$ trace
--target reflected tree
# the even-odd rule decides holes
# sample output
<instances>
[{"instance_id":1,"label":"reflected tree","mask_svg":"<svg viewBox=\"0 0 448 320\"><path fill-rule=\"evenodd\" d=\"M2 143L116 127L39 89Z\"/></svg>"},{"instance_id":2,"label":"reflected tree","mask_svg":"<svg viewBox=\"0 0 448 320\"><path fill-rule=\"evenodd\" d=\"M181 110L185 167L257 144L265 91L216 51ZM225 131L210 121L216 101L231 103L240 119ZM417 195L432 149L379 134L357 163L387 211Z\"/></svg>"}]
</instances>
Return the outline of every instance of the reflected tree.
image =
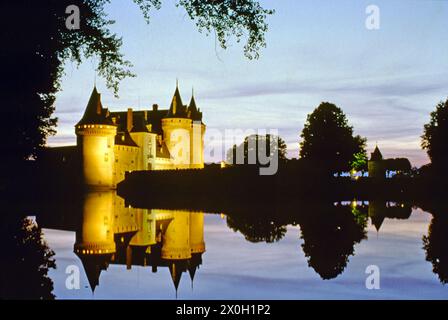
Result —
<instances>
[{"instance_id":1,"label":"reflected tree","mask_svg":"<svg viewBox=\"0 0 448 320\"><path fill-rule=\"evenodd\" d=\"M354 254L354 245L362 240L366 238L366 218L361 218L359 211L353 212L351 206L334 206L331 205L323 207L314 207L307 217L300 222L301 236L303 240L302 248L308 260L308 265L314 269L319 274L322 279L333 279L343 272L349 260L349 256Z\"/></svg>"},{"instance_id":2,"label":"reflected tree","mask_svg":"<svg viewBox=\"0 0 448 320\"><path fill-rule=\"evenodd\" d=\"M227 226L236 232L243 234L246 240L252 242L261 242L272 243L281 240L285 235L287 230L286 225L272 217L261 214L259 215L254 215L239 214L235 215L230 215L226 217Z\"/></svg>"},{"instance_id":3,"label":"reflected tree","mask_svg":"<svg viewBox=\"0 0 448 320\"><path fill-rule=\"evenodd\" d=\"M448 217L446 216L434 216L430 224L427 235L423 237L423 247L426 253L426 260L432 263L434 273L438 275L440 282L444 284L448 283Z\"/></svg>"},{"instance_id":4,"label":"reflected tree","mask_svg":"<svg viewBox=\"0 0 448 320\"><path fill-rule=\"evenodd\" d=\"M12 218L7 221L2 220L1 233L1 243L4 248L0 274L1 279L0 288L0 299L54 299L53 288L53 281L49 278L48 273L49 269L57 267L53 258L54 254L43 239L42 230L36 223L28 218L20 219L16 218Z\"/></svg>"}]
</instances>

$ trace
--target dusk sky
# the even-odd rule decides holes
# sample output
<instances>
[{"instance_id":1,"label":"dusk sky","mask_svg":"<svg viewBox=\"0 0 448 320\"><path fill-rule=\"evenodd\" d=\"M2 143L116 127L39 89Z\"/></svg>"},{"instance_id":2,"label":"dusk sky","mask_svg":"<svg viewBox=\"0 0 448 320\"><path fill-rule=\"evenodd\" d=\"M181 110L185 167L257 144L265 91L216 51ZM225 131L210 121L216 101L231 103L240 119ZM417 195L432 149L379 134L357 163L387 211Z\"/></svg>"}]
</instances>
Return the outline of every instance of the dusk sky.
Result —
<instances>
[{"instance_id":1,"label":"dusk sky","mask_svg":"<svg viewBox=\"0 0 448 320\"><path fill-rule=\"evenodd\" d=\"M103 105L114 111L132 107L136 109L151 108L152 103L158 103L161 108L168 108L178 78L184 104L189 102L193 86L197 105L203 111L206 127L219 129L252 128L278 129L280 135L287 143L289 157L298 157L299 136L307 116L322 101L332 102L343 109L357 133L368 138L368 153L378 144L384 157L408 157L415 166L427 163L426 153L420 150L420 136L431 112L439 101L448 98L448 1L401 0L387 1L298 1L293 0L261 1L263 7L276 9L276 13L268 18L269 29L266 35L267 47L260 52L260 59L251 61L244 57L242 46L231 39L228 50L220 49L213 35L201 34L182 8L176 8L173 0L163 1L162 9L153 12L150 24L146 24L137 6L130 1L113 1L107 8L110 19L117 20L111 29L123 38L123 53L134 65L132 71L138 76L122 81L118 100L106 87L103 79L97 77L96 84L102 95ZM78 68L71 62L66 63L66 74L56 101L56 115L59 119L57 135L47 141L50 146L75 144L74 124L81 118L94 84L96 61L90 58ZM380 8L380 30L369 30L365 27L366 7L372 3Z\"/></svg>"}]
</instances>

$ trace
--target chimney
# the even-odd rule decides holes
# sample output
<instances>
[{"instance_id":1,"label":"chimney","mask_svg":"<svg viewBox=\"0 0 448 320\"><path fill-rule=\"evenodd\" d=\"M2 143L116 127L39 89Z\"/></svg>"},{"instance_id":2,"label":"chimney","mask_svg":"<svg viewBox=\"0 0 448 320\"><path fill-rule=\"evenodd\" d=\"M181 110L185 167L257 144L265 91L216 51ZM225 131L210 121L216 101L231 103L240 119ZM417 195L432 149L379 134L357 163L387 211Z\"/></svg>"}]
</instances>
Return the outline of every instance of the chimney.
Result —
<instances>
[{"instance_id":1,"label":"chimney","mask_svg":"<svg viewBox=\"0 0 448 320\"><path fill-rule=\"evenodd\" d=\"M158 104L153 104L152 107L153 112L154 111L158 111Z\"/></svg>"},{"instance_id":2,"label":"chimney","mask_svg":"<svg viewBox=\"0 0 448 320\"><path fill-rule=\"evenodd\" d=\"M129 133L132 129L133 125L133 112L132 108L128 108L127 113L127 130Z\"/></svg>"}]
</instances>

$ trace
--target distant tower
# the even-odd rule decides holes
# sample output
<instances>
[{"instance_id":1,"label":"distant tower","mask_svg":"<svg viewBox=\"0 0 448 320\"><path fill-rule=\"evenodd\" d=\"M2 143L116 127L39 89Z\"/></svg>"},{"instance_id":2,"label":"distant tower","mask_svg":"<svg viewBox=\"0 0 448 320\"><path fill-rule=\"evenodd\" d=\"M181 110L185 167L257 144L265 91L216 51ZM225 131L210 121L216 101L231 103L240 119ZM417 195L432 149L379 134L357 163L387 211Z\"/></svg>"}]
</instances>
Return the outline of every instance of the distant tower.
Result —
<instances>
[{"instance_id":1,"label":"distant tower","mask_svg":"<svg viewBox=\"0 0 448 320\"><path fill-rule=\"evenodd\" d=\"M94 188L115 188L113 176L114 166L114 144L117 128L109 118L107 110L102 107L100 95L94 87L82 119L76 124L75 129L77 137L77 144L82 157L82 163L84 183L89 187Z\"/></svg>"},{"instance_id":2,"label":"distant tower","mask_svg":"<svg viewBox=\"0 0 448 320\"><path fill-rule=\"evenodd\" d=\"M197 108L196 103L194 97L194 93L192 90L192 96L189 105L187 109L187 114L190 119L192 119L192 127L190 133L190 145L191 149L190 156L190 168L204 168L204 160L203 156L204 148L204 142L205 126L202 122L202 112Z\"/></svg>"},{"instance_id":3,"label":"distant tower","mask_svg":"<svg viewBox=\"0 0 448 320\"><path fill-rule=\"evenodd\" d=\"M368 173L370 178L379 179L384 179L385 177L385 170L383 158L378 146L376 146L373 153L371 153L371 157L368 161Z\"/></svg>"},{"instance_id":4,"label":"distant tower","mask_svg":"<svg viewBox=\"0 0 448 320\"><path fill-rule=\"evenodd\" d=\"M137 159L136 170L149 170L148 162L150 151L149 147L151 144L152 136L146 125L146 120L143 114L141 114L134 116L132 109L129 108L127 114L127 120L128 126L127 130L129 131L133 141L140 147L139 152Z\"/></svg>"},{"instance_id":5,"label":"distant tower","mask_svg":"<svg viewBox=\"0 0 448 320\"><path fill-rule=\"evenodd\" d=\"M384 220L386 216L386 203L385 201L377 200L369 200L368 211L368 215L370 218L372 223L375 227L378 233Z\"/></svg>"}]
</instances>

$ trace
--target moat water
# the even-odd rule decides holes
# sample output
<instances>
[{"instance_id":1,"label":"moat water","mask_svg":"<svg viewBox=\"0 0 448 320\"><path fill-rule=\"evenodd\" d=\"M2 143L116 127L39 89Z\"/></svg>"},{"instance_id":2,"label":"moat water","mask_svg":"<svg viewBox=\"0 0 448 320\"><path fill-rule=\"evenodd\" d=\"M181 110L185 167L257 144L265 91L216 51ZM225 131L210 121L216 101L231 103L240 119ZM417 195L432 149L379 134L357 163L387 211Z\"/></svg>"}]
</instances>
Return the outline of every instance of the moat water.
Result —
<instances>
[{"instance_id":1,"label":"moat water","mask_svg":"<svg viewBox=\"0 0 448 320\"><path fill-rule=\"evenodd\" d=\"M77 243L95 241L94 230L86 231L94 220L86 208L78 230L62 230L55 228L48 228L42 223L45 238L50 248L54 250L57 269L51 270L49 274L54 283L54 293L57 299L419 299L448 299L448 259L448 218L405 204L384 202L379 204L358 201L334 203L327 208L335 208L334 212L311 212L307 207L305 218L301 215L275 222L270 218L242 217L216 213L192 213L188 211L148 210L135 213L136 218L147 217L148 225L114 238L117 243L116 253L106 259L106 263L99 267L100 262L86 263L82 253L73 253ZM204 247L190 258L174 259L163 259L160 249L166 241L174 241L174 246L182 247L182 240L199 243L203 237ZM145 247L126 251L137 232L141 239L153 232L151 251ZM79 289L67 288L68 266L76 266L80 270ZM175 221L185 221L187 215L190 224L197 223L195 228L189 228L187 237L178 225L176 230L167 231ZM105 214L104 208L87 207L91 212ZM124 224L128 223L115 212L110 214ZM155 224L152 229L148 226L157 219L166 222ZM119 214L130 214L129 208ZM95 221L104 222L104 216ZM165 235L173 231L174 237ZM194 268L193 281L190 273ZM94 272L101 269L99 276Z\"/></svg>"}]
</instances>

